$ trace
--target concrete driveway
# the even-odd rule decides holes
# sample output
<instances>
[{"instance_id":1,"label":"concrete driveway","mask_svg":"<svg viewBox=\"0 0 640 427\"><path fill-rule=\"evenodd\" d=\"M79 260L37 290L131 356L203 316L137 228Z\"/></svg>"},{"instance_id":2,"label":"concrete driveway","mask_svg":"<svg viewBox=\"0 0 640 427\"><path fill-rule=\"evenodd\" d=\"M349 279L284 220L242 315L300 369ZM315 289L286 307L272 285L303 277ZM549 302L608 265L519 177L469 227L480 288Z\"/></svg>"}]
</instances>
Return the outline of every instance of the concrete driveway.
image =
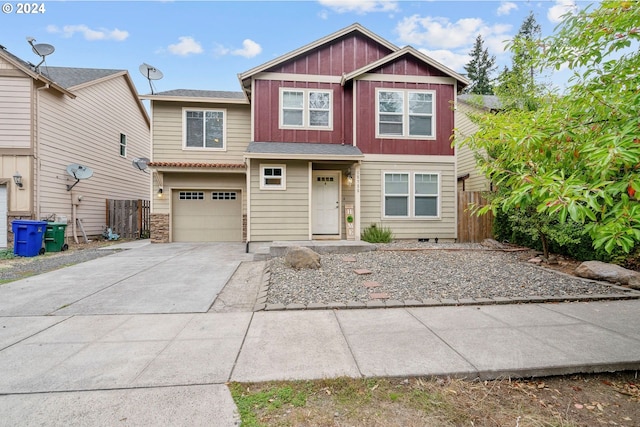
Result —
<instances>
[{"instance_id":1,"label":"concrete driveway","mask_svg":"<svg viewBox=\"0 0 640 427\"><path fill-rule=\"evenodd\" d=\"M133 250L128 250L63 269L35 276L0 286L0 316L31 316L46 315L65 316L72 315L174 313L200 313L208 311L216 297L241 262L252 260L254 255L245 253L245 245L241 243L173 243L169 244L149 244Z\"/></svg>"}]
</instances>

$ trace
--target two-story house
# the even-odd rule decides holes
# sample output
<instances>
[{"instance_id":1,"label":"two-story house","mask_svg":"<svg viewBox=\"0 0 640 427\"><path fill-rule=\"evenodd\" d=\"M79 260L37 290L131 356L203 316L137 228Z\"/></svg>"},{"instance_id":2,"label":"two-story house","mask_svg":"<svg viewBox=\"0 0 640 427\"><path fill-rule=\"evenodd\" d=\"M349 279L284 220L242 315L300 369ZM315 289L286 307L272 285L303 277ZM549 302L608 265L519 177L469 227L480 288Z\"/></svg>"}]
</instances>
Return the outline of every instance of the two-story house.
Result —
<instances>
[{"instance_id":1,"label":"two-story house","mask_svg":"<svg viewBox=\"0 0 640 427\"><path fill-rule=\"evenodd\" d=\"M13 219L66 219L73 227L67 227L67 235L71 236L78 218L86 235L95 236L102 234L106 221L105 199L148 199L151 177L133 168L132 160L137 157L148 157L150 152L150 119L126 70L36 66L19 58L0 45L0 247L6 247ZM93 172L90 178L79 182L66 171L70 165L80 165ZM75 231L80 235L81 231L79 226Z\"/></svg>"},{"instance_id":2,"label":"two-story house","mask_svg":"<svg viewBox=\"0 0 640 427\"><path fill-rule=\"evenodd\" d=\"M454 109L457 94L469 82L462 76L411 47L400 48L359 25L355 24L238 75L242 92L226 92L175 90L141 97L152 102L152 162L155 195L152 204L152 240L158 242L181 241L255 241L334 239L359 239L360 231L372 224L391 228L396 238L456 239L456 157L450 141L455 128Z\"/></svg>"}]
</instances>

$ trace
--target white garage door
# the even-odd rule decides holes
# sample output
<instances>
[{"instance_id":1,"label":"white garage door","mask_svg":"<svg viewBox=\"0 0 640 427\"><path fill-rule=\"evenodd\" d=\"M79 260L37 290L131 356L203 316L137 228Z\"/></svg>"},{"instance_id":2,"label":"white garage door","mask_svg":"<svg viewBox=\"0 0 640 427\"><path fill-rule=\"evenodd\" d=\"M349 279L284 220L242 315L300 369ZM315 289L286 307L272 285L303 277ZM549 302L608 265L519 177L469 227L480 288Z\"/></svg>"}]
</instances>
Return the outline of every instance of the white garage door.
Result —
<instances>
[{"instance_id":1,"label":"white garage door","mask_svg":"<svg viewBox=\"0 0 640 427\"><path fill-rule=\"evenodd\" d=\"M173 242L221 242L230 241L237 242L242 241L242 200L240 191L220 190L174 190L172 203L173 219Z\"/></svg>"}]
</instances>

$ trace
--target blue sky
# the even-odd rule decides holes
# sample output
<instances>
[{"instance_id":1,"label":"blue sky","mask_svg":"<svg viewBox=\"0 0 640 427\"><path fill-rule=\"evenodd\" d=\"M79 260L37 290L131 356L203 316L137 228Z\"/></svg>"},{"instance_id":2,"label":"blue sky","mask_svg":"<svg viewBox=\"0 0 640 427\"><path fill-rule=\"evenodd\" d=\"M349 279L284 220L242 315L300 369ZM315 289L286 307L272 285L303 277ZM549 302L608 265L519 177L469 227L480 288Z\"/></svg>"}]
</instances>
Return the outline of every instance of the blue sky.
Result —
<instances>
[{"instance_id":1,"label":"blue sky","mask_svg":"<svg viewBox=\"0 0 640 427\"><path fill-rule=\"evenodd\" d=\"M161 70L165 78L154 83L155 92L174 89L241 90L236 75L356 22L400 47L410 45L457 71L462 72L477 34L482 34L491 53L495 55L500 68L511 61L502 44L515 34L529 11L533 11L545 35L551 34L558 23L561 15L572 8L587 6L587 2L568 0L530 1L398 1L386 0L251 1L35 1L45 9L36 14L17 14L18 1L1 1L4 13L0 14L0 44L16 55L35 64L40 61L26 41L27 36L35 37L37 43L47 43L55 46L55 52L47 57L46 65L55 66L127 69L140 93L150 93L149 83L139 72L140 63L148 63ZM551 77L555 81L561 81L561 76Z\"/></svg>"}]
</instances>

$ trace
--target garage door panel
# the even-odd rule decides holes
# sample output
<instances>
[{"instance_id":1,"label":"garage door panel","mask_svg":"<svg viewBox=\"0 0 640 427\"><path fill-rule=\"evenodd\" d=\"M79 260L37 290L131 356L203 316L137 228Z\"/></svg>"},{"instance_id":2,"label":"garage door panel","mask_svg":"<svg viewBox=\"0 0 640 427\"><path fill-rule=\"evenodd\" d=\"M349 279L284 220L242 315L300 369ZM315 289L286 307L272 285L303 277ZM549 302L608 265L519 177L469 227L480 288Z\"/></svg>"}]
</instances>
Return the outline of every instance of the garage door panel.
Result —
<instances>
[{"instance_id":1,"label":"garage door panel","mask_svg":"<svg viewBox=\"0 0 640 427\"><path fill-rule=\"evenodd\" d=\"M173 214L173 241L180 242L194 242L209 241L213 242L228 241L242 241L242 200L240 191L220 190L181 190L173 192L172 210Z\"/></svg>"}]
</instances>

